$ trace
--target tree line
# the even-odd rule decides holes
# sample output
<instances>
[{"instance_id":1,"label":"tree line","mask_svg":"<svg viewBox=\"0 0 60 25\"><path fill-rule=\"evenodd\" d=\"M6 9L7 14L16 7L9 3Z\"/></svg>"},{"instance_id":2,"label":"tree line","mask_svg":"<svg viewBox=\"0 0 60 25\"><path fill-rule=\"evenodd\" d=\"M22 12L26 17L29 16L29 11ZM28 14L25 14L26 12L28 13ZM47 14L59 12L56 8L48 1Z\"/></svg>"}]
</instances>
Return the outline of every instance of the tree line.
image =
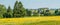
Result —
<instances>
[{"instance_id":1,"label":"tree line","mask_svg":"<svg viewBox=\"0 0 60 25\"><path fill-rule=\"evenodd\" d=\"M14 5L14 8L12 10L10 6L8 6L8 10L4 5L0 4L0 18L13 18L20 17L24 17L26 15L26 11L25 8L24 8L22 3L17 1L16 1Z\"/></svg>"},{"instance_id":2,"label":"tree line","mask_svg":"<svg viewBox=\"0 0 60 25\"><path fill-rule=\"evenodd\" d=\"M30 10L24 8L22 3L21 2L21 1L18 2L17 0L14 5L14 8L12 10L10 6L8 6L8 10L4 5L0 4L0 18L19 18L20 17L31 16L31 13L34 13L34 16L38 15L37 16L39 15L37 14L41 14L41 16L51 16L50 12L49 11L49 10L44 11L40 12L38 9L37 13L35 9L35 12L33 12ZM55 17L56 15L60 15L60 13L57 8L54 13Z\"/></svg>"}]
</instances>

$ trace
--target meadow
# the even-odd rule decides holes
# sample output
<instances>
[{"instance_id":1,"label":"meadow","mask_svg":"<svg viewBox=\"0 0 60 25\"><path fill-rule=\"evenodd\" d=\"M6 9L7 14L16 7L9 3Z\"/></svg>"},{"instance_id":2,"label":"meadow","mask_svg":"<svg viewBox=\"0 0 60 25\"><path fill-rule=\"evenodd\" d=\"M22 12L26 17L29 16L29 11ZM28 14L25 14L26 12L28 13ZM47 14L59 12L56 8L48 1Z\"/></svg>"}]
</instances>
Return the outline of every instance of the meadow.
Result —
<instances>
[{"instance_id":1,"label":"meadow","mask_svg":"<svg viewBox=\"0 0 60 25\"><path fill-rule=\"evenodd\" d=\"M4 18L0 19L0 25L60 25L60 16L45 16L47 17L43 16L41 17L30 17L18 18Z\"/></svg>"}]
</instances>

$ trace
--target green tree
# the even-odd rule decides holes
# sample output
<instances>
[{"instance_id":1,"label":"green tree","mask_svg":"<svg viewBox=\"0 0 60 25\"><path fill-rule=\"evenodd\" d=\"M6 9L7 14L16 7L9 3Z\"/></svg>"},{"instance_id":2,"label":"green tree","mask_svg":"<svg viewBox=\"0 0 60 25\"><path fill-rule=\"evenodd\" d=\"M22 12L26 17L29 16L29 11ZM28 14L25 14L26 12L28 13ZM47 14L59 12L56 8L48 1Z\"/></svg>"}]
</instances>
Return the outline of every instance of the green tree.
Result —
<instances>
[{"instance_id":1,"label":"green tree","mask_svg":"<svg viewBox=\"0 0 60 25\"><path fill-rule=\"evenodd\" d=\"M58 15L58 9L55 10L55 15Z\"/></svg>"},{"instance_id":2,"label":"green tree","mask_svg":"<svg viewBox=\"0 0 60 25\"><path fill-rule=\"evenodd\" d=\"M50 10L46 10L44 14L44 16L50 16L51 15L49 11Z\"/></svg>"},{"instance_id":3,"label":"green tree","mask_svg":"<svg viewBox=\"0 0 60 25\"><path fill-rule=\"evenodd\" d=\"M55 15L60 15L60 10L59 12L57 8L55 11Z\"/></svg>"},{"instance_id":4,"label":"green tree","mask_svg":"<svg viewBox=\"0 0 60 25\"><path fill-rule=\"evenodd\" d=\"M56 14L58 11L58 9L56 9L55 12Z\"/></svg>"},{"instance_id":5,"label":"green tree","mask_svg":"<svg viewBox=\"0 0 60 25\"><path fill-rule=\"evenodd\" d=\"M3 18L3 15L6 11L6 7L5 6L0 4L0 18Z\"/></svg>"},{"instance_id":6,"label":"green tree","mask_svg":"<svg viewBox=\"0 0 60 25\"><path fill-rule=\"evenodd\" d=\"M27 16L31 16L31 11L27 9L26 10L26 14Z\"/></svg>"},{"instance_id":7,"label":"green tree","mask_svg":"<svg viewBox=\"0 0 60 25\"><path fill-rule=\"evenodd\" d=\"M3 16L7 18L11 18L12 16L12 10L10 6L9 5L7 11Z\"/></svg>"},{"instance_id":8,"label":"green tree","mask_svg":"<svg viewBox=\"0 0 60 25\"><path fill-rule=\"evenodd\" d=\"M14 4L13 15L15 17L21 17L25 16L26 12L26 11L21 2L16 1L15 6Z\"/></svg>"},{"instance_id":9,"label":"green tree","mask_svg":"<svg viewBox=\"0 0 60 25\"><path fill-rule=\"evenodd\" d=\"M44 13L44 16L48 16L52 15L48 12Z\"/></svg>"}]
</instances>

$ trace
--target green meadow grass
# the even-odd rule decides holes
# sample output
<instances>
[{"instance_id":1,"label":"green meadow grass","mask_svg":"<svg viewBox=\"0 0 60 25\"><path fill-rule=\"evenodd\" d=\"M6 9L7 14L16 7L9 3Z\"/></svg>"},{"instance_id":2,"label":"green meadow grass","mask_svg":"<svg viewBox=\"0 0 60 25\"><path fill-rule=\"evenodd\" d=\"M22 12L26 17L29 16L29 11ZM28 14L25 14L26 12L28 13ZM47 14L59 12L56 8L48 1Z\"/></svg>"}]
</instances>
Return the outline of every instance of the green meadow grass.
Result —
<instances>
[{"instance_id":1,"label":"green meadow grass","mask_svg":"<svg viewBox=\"0 0 60 25\"><path fill-rule=\"evenodd\" d=\"M47 16L45 17L45 16L41 16L41 17L25 17L20 19L20 18L7 18L6 19L4 18L4 19L0 19L0 25L60 25L60 21L58 19L60 19L60 16L50 16L49 17ZM50 17L51 19L54 19L54 20L50 20ZM42 19L46 21L41 21ZM12 22L8 22L8 21L12 21ZM18 22L16 22L16 19ZM25 20L25 22L23 20ZM33 20L32 22L31 20ZM37 19L37 18L39 18ZM22 19L24 19L22 20ZM27 21L27 20L29 20ZM31 18L31 19L30 18ZM33 18L33 19L32 18ZM34 19L35 19L35 20ZM39 20L38 20L39 19ZM49 19L49 20L48 19ZM56 20L55 20L56 19ZM21 20L21 21L20 20ZM56 20L57 20L57 21ZM22 23L23 22L23 23Z\"/></svg>"},{"instance_id":2,"label":"green meadow grass","mask_svg":"<svg viewBox=\"0 0 60 25\"><path fill-rule=\"evenodd\" d=\"M42 21L38 22L27 22L23 23L17 22L19 23L8 22L10 23L4 22L0 22L1 25L60 25L60 21Z\"/></svg>"}]
</instances>

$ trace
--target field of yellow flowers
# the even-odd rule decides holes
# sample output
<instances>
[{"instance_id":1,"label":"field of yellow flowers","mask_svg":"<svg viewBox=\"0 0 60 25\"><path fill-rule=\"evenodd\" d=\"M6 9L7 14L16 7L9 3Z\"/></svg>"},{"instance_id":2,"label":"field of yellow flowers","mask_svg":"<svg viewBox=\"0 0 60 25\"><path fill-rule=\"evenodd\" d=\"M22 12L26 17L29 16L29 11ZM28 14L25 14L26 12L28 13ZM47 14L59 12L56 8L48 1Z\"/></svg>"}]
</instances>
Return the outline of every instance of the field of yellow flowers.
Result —
<instances>
[{"instance_id":1,"label":"field of yellow flowers","mask_svg":"<svg viewBox=\"0 0 60 25\"><path fill-rule=\"evenodd\" d=\"M8 23L18 23L16 24L20 23L22 24L23 23L34 23L42 21L60 21L60 16L49 16L51 17L45 16L47 17L31 17L19 18L6 18L0 19L0 24L1 24L5 23L3 24Z\"/></svg>"}]
</instances>

